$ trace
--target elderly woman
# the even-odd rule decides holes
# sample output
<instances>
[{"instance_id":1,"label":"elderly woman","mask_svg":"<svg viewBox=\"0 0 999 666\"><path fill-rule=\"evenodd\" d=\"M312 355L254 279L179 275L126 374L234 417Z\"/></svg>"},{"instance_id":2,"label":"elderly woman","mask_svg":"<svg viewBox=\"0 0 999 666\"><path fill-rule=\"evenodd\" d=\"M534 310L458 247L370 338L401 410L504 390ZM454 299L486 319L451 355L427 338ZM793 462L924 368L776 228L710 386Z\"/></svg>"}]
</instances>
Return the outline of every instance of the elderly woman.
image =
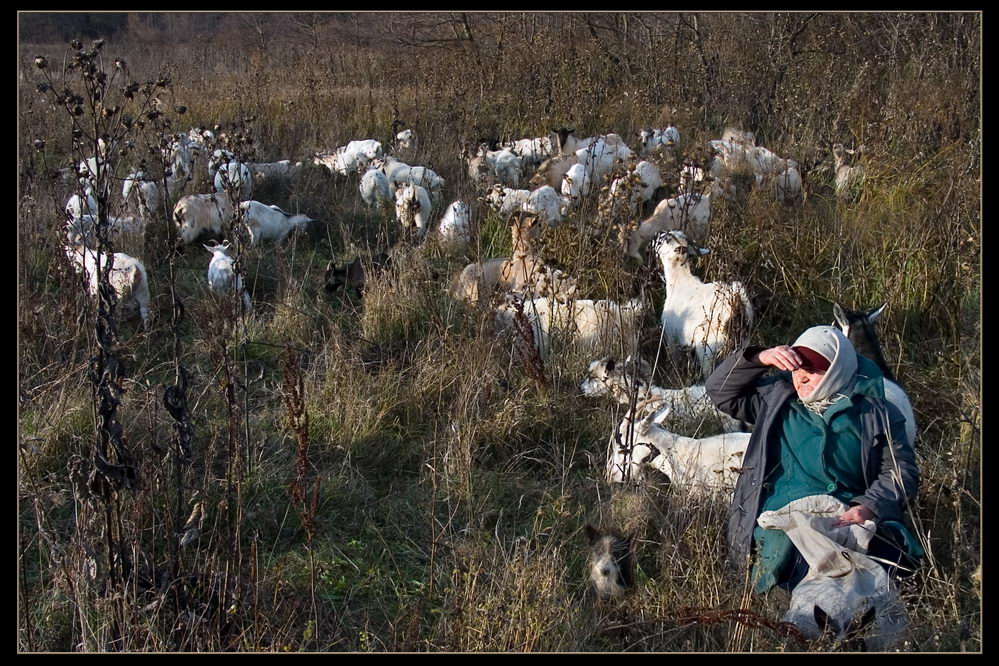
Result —
<instances>
[{"instance_id":1,"label":"elderly woman","mask_svg":"<svg viewBox=\"0 0 999 666\"><path fill-rule=\"evenodd\" d=\"M790 592L809 569L784 532L757 527L757 518L763 511L776 510L797 499L813 495L831 495L851 507L838 517L837 526L873 520L879 528L870 552L899 562L901 551L916 559L921 555L918 543L901 523L906 502L917 494L918 476L912 443L906 437L904 419L895 406L885 400L883 376L875 363L857 354L849 340L837 328L821 326L808 329L790 346L748 347L728 358L707 378L706 391L717 408L737 419L755 424L734 494L728 529L729 550L734 561L745 561L756 547L754 578L756 591L764 592L777 585ZM771 367L782 372L763 377Z\"/></svg>"}]
</instances>

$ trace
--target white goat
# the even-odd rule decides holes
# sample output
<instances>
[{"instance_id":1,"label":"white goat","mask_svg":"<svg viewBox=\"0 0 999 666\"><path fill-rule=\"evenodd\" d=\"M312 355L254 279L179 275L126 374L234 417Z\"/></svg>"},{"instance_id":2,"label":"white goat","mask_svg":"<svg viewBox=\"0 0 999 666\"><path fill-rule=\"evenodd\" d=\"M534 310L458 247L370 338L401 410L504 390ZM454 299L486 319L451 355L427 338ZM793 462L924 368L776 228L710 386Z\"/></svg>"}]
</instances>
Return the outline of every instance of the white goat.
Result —
<instances>
[{"instance_id":1,"label":"white goat","mask_svg":"<svg viewBox=\"0 0 999 666\"><path fill-rule=\"evenodd\" d=\"M634 340L640 328L644 312L644 304L636 299L621 303L609 300L560 300L556 298L542 297L522 300L516 296L511 296L496 309L496 323L501 330L511 330L516 317L525 316L532 329L535 346L543 358L549 352L553 334L563 335L575 345L605 349Z\"/></svg>"},{"instance_id":2,"label":"white goat","mask_svg":"<svg viewBox=\"0 0 999 666\"><path fill-rule=\"evenodd\" d=\"M780 202L790 202L800 197L802 190L802 181L800 172L796 161L791 159L785 160L786 166L785 170L777 174L774 180L774 192L776 199Z\"/></svg>"},{"instance_id":3,"label":"white goat","mask_svg":"<svg viewBox=\"0 0 999 666\"><path fill-rule=\"evenodd\" d=\"M232 192L237 200L241 201L250 199L252 195L253 181L247 166L236 161L232 161L220 166L214 177L214 188L216 193Z\"/></svg>"},{"instance_id":4,"label":"white goat","mask_svg":"<svg viewBox=\"0 0 999 666\"><path fill-rule=\"evenodd\" d=\"M411 166L400 161L392 156L387 156L373 164L385 173L390 184L392 183L401 184L408 183L428 189L434 193L439 193L445 182L437 173L428 167L418 166Z\"/></svg>"},{"instance_id":5,"label":"white goat","mask_svg":"<svg viewBox=\"0 0 999 666\"><path fill-rule=\"evenodd\" d=\"M174 222L177 229L179 243L186 245L194 241L201 234L205 232L221 233L225 225L232 219L234 211L228 197L212 194L188 195L181 198L174 208L173 213Z\"/></svg>"},{"instance_id":6,"label":"white goat","mask_svg":"<svg viewBox=\"0 0 999 666\"><path fill-rule=\"evenodd\" d=\"M540 137L542 138L525 139L521 139L514 142L510 149L514 153L521 158L522 173L526 173L533 170L539 166L542 162L555 154L555 150L550 137Z\"/></svg>"},{"instance_id":7,"label":"white goat","mask_svg":"<svg viewBox=\"0 0 999 666\"><path fill-rule=\"evenodd\" d=\"M88 184L85 188L83 197L78 194L74 194L69 197L65 207L66 219L79 218L86 215L98 215L97 201L93 195L93 190Z\"/></svg>"},{"instance_id":8,"label":"white goat","mask_svg":"<svg viewBox=\"0 0 999 666\"><path fill-rule=\"evenodd\" d=\"M265 240L270 240L279 245L292 230L300 228L314 220L303 214L292 215L273 205L267 205L257 201L243 201L238 205L243 212L243 221L249 232L251 246L256 245Z\"/></svg>"},{"instance_id":9,"label":"white goat","mask_svg":"<svg viewBox=\"0 0 999 666\"><path fill-rule=\"evenodd\" d=\"M668 231L656 238L656 248L663 265L666 294L661 319L664 331L663 338L666 344L692 347L699 360L703 374L709 374L718 355L739 344L747 338L753 320L754 312L745 289L740 282L722 282L704 283L690 271L689 257L707 255L711 250L696 248L681 231Z\"/></svg>"},{"instance_id":10,"label":"white goat","mask_svg":"<svg viewBox=\"0 0 999 666\"><path fill-rule=\"evenodd\" d=\"M450 204L441 219L438 228L440 243L444 245L465 245L471 240L471 209L468 203L459 200Z\"/></svg>"},{"instance_id":11,"label":"white goat","mask_svg":"<svg viewBox=\"0 0 999 666\"><path fill-rule=\"evenodd\" d=\"M165 189L163 182L159 180L154 181L148 180L143 172L128 174L123 183L122 195L129 210L147 220L154 218L162 218L164 209L164 200L169 198L169 203L173 203L182 195L190 181L186 177L167 175Z\"/></svg>"},{"instance_id":12,"label":"white goat","mask_svg":"<svg viewBox=\"0 0 999 666\"><path fill-rule=\"evenodd\" d=\"M597 138L587 147L576 151L577 162L584 165L591 181L598 182L613 169L615 162L619 160L626 162L634 158L635 154L624 142L619 135L611 133Z\"/></svg>"},{"instance_id":13,"label":"white goat","mask_svg":"<svg viewBox=\"0 0 999 666\"><path fill-rule=\"evenodd\" d=\"M362 176L359 188L362 198L369 207L375 207L382 201L392 201L392 195L389 184L389 180L385 173L378 168L370 167Z\"/></svg>"},{"instance_id":14,"label":"white goat","mask_svg":"<svg viewBox=\"0 0 999 666\"><path fill-rule=\"evenodd\" d=\"M396 148L404 150L415 150L418 143L418 138L414 130L410 129L406 129L396 134Z\"/></svg>"},{"instance_id":15,"label":"white goat","mask_svg":"<svg viewBox=\"0 0 999 666\"><path fill-rule=\"evenodd\" d=\"M669 125L664 129L654 129L650 128L641 130L638 134L640 141L640 153L647 154L656 150L661 146L674 149L680 145L680 137L678 129L674 125Z\"/></svg>"},{"instance_id":16,"label":"white goat","mask_svg":"<svg viewBox=\"0 0 999 666\"><path fill-rule=\"evenodd\" d=\"M686 232L696 239L702 239L706 237L711 215L711 195L692 192L670 199L665 199L658 204L650 217L640 223L629 239L628 254L642 262L641 250L644 244L661 232L677 230Z\"/></svg>"},{"instance_id":17,"label":"white goat","mask_svg":"<svg viewBox=\"0 0 999 666\"><path fill-rule=\"evenodd\" d=\"M644 482L646 467L651 466L668 476L672 485L682 488L694 497L722 499L728 502L742 468L742 461L752 433L727 433L699 439L686 437L667 431L660 425L671 412L667 407L663 412L649 414L644 418L634 421L631 414L626 415L616 432L606 467L607 479L609 483Z\"/></svg>"},{"instance_id":18,"label":"white goat","mask_svg":"<svg viewBox=\"0 0 999 666\"><path fill-rule=\"evenodd\" d=\"M612 201L617 202L619 197L626 197L629 213L638 214L643 203L652 199L656 191L663 183L658 167L648 161L642 161L634 165L628 165L628 175L617 178L611 183L610 190ZM621 195L617 193L625 188L627 183L630 187L630 196L626 194Z\"/></svg>"},{"instance_id":19,"label":"white goat","mask_svg":"<svg viewBox=\"0 0 999 666\"><path fill-rule=\"evenodd\" d=\"M94 215L84 215L80 217L68 219L66 224L67 238L71 244L82 244L93 248L95 239L95 229L98 223L98 217ZM142 218L128 217L118 217L108 216L109 231L113 234L133 234L141 236L145 230L145 222Z\"/></svg>"},{"instance_id":20,"label":"white goat","mask_svg":"<svg viewBox=\"0 0 999 666\"><path fill-rule=\"evenodd\" d=\"M500 184L514 188L519 186L522 169L521 158L511 150L506 149L495 151L489 151L488 144L484 143L479 146L477 156L484 159L488 171L496 180Z\"/></svg>"},{"instance_id":21,"label":"white goat","mask_svg":"<svg viewBox=\"0 0 999 666\"><path fill-rule=\"evenodd\" d=\"M250 311L252 307L249 293L244 289L241 277L235 270L235 260L228 255L229 242L225 240L224 244L203 245L213 256L208 268L207 276L209 287L215 292L225 297L231 295L235 290L240 296L244 313Z\"/></svg>"},{"instance_id":22,"label":"white goat","mask_svg":"<svg viewBox=\"0 0 999 666\"><path fill-rule=\"evenodd\" d=\"M637 414L643 415L666 408L672 409L674 414L687 421L701 421L718 422L723 432L739 432L746 429L741 422L716 409L707 396L705 386L699 385L676 389L658 387L651 383L651 367L643 359L633 360L630 356L622 363L617 363L610 355L589 364L589 377L580 384L580 391L589 397L610 396L620 404L631 405L632 397L636 397L635 408Z\"/></svg>"},{"instance_id":23,"label":"white goat","mask_svg":"<svg viewBox=\"0 0 999 666\"><path fill-rule=\"evenodd\" d=\"M561 191L563 199L567 206L576 204L591 191L592 185L591 170L588 170L584 164L579 163L575 163L568 170L563 177L561 185Z\"/></svg>"},{"instance_id":24,"label":"white goat","mask_svg":"<svg viewBox=\"0 0 999 666\"><path fill-rule=\"evenodd\" d=\"M345 146L338 147L331 153L317 153L314 157L314 163L326 166L331 172L345 176L349 173L362 171L371 162L384 156L384 152L381 143L372 139L352 141Z\"/></svg>"},{"instance_id":25,"label":"white goat","mask_svg":"<svg viewBox=\"0 0 999 666\"><path fill-rule=\"evenodd\" d=\"M82 245L66 245L63 250L79 272L84 272L87 278L90 294L94 297L98 297L100 276L99 271L103 272L110 263L111 267L109 281L120 303L134 302L137 306L145 328L149 326L149 305L150 299L146 269L141 261L123 253L117 252L113 254L113 260L107 253L99 253Z\"/></svg>"},{"instance_id":26,"label":"white goat","mask_svg":"<svg viewBox=\"0 0 999 666\"><path fill-rule=\"evenodd\" d=\"M215 178L218 171L222 166L236 160L234 153L224 148L216 148L208 158L207 162L207 166L209 174L209 178L214 183Z\"/></svg>"},{"instance_id":27,"label":"white goat","mask_svg":"<svg viewBox=\"0 0 999 666\"><path fill-rule=\"evenodd\" d=\"M431 210L431 201L426 189L417 185L408 183L397 188L395 196L395 205L397 219L404 228L408 230L415 228L418 238L423 238L427 231Z\"/></svg>"}]
</instances>

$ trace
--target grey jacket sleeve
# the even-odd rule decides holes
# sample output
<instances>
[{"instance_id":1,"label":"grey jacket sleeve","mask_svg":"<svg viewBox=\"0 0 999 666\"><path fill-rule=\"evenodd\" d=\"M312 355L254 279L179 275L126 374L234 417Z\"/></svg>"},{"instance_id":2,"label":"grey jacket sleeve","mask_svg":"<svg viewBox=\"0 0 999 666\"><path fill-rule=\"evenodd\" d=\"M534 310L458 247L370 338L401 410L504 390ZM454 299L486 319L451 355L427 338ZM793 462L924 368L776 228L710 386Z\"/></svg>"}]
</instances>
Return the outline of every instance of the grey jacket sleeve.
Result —
<instances>
[{"instance_id":1,"label":"grey jacket sleeve","mask_svg":"<svg viewBox=\"0 0 999 666\"><path fill-rule=\"evenodd\" d=\"M721 411L736 419L754 424L763 407L763 399L756 389L755 383L770 367L749 360L767 347L749 346L734 353L715 369L705 382L706 392L714 405Z\"/></svg>"},{"instance_id":2,"label":"grey jacket sleeve","mask_svg":"<svg viewBox=\"0 0 999 666\"><path fill-rule=\"evenodd\" d=\"M862 504L873 511L879 520L901 520L907 501L915 498L919 484L919 474L913 447L906 434L904 418L895 406L885 400L882 404L887 408L888 434L876 435L886 441L881 441L881 465L877 476L863 495L856 496L853 501Z\"/></svg>"}]
</instances>

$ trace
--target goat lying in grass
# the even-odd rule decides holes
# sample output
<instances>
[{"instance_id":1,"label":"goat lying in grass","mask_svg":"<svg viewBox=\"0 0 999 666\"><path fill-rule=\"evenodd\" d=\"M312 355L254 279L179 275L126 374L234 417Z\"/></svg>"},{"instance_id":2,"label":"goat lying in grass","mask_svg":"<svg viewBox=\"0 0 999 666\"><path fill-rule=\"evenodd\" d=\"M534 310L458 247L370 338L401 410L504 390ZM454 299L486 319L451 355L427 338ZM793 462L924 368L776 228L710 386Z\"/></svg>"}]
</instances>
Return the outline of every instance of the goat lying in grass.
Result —
<instances>
[{"instance_id":1,"label":"goat lying in grass","mask_svg":"<svg viewBox=\"0 0 999 666\"><path fill-rule=\"evenodd\" d=\"M698 421L719 422L723 432L739 432L747 429L744 424L716 409L707 396L704 384L677 389L662 388L651 384L652 370L648 363L642 359L633 360L630 356L622 363L617 363L613 357L606 356L589 364L589 377L580 384L580 390L589 397L609 396L622 405L631 405L634 396L636 414L644 415L666 408L672 409L674 415L686 421Z\"/></svg>"},{"instance_id":2,"label":"goat lying in grass","mask_svg":"<svg viewBox=\"0 0 999 666\"><path fill-rule=\"evenodd\" d=\"M609 300L564 300L543 297L523 300L515 298L499 306L496 313L497 327L502 330L513 330L517 318L524 317L530 325L534 344L543 358L547 355L554 335L560 335L575 346L581 346L601 350L626 346L636 338L644 313L644 304L636 299L621 303Z\"/></svg>"},{"instance_id":3,"label":"goat lying in grass","mask_svg":"<svg viewBox=\"0 0 999 666\"><path fill-rule=\"evenodd\" d=\"M742 465L742 461L751 433L728 433L700 439L686 437L666 431L660 425L672 411L668 408L659 413L652 413L636 421L630 413L625 416L616 433L614 445L607 462L607 479L609 483L644 482L646 468L650 466L664 473L673 484L696 497L716 497L729 502Z\"/></svg>"}]
</instances>

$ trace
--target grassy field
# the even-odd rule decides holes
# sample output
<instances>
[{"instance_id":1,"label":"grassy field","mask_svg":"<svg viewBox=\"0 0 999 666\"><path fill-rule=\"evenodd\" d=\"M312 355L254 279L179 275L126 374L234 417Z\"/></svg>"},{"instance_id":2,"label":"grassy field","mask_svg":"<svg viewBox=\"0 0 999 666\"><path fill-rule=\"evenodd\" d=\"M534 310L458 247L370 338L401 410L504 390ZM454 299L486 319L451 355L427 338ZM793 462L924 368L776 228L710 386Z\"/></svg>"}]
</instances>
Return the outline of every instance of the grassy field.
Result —
<instances>
[{"instance_id":1,"label":"grassy field","mask_svg":"<svg viewBox=\"0 0 999 666\"><path fill-rule=\"evenodd\" d=\"M395 120L416 130L421 144L407 162L431 167L447 180L434 223L451 200L472 202L479 233L469 250L451 251L431 243L398 253L393 269L369 285L363 298L323 290L326 265L382 250L400 234L392 211L364 208L357 182L310 165L291 184L255 192L254 198L320 221L283 246L243 247L239 260L254 308L235 325L207 289L208 254L197 243L175 256L170 226L161 218L119 249L142 258L149 272L153 320L146 332L133 311L118 312L116 334L98 336L98 309L63 254L63 206L71 191L48 174L95 152L73 145L71 114L51 101L64 85L82 92L80 68L63 71L68 44L20 32L18 108L18 651L765 651L851 649L795 640L777 624L786 602L750 595L746 575L724 567L725 505L692 502L664 480L625 492L604 482L607 439L624 414L619 405L584 398L577 389L594 354L563 344L539 365L518 355L492 330L490 311L451 300L446 288L465 263L510 252L507 227L484 207L458 156L463 144L487 137L533 138L565 124L582 136L617 131L634 147L637 130L674 121L690 156L730 125L755 130L761 144L804 165L805 199L788 207L759 192L713 211L707 256L694 269L704 279L739 279L758 310L754 342L788 343L807 327L831 322L833 301L857 309L889 304L878 325L886 358L914 403L921 484L911 520L929 555L920 571L899 583L912 625L902 651L981 650L980 487L981 16L976 14L516 14L365 14L306 16L131 16L95 59L109 77L125 59L108 97L139 119L144 99L159 98L164 116L127 132L136 148L115 159L124 175L152 156L165 118L175 131L218 124L245 137L237 149L254 161L297 160L361 137L389 142ZM623 341L615 353L657 356L663 287L657 265L626 264L595 199L539 241L547 257L580 280L582 298L645 298L649 311L638 348ZM586 588L584 524L625 520L638 531L636 587L622 601L598 602ZM836 201L830 168L832 142L864 146L865 185L855 203ZM681 350L662 349L656 383L677 388L699 380ZM98 450L138 475L110 491L94 464ZM163 393L186 376L181 422L175 421ZM119 92L129 79L153 84L128 101ZM758 621L738 622L728 610L746 608ZM86 107L76 121L92 127L94 109ZM37 91L47 72L56 91Z\"/></svg>"}]
</instances>

